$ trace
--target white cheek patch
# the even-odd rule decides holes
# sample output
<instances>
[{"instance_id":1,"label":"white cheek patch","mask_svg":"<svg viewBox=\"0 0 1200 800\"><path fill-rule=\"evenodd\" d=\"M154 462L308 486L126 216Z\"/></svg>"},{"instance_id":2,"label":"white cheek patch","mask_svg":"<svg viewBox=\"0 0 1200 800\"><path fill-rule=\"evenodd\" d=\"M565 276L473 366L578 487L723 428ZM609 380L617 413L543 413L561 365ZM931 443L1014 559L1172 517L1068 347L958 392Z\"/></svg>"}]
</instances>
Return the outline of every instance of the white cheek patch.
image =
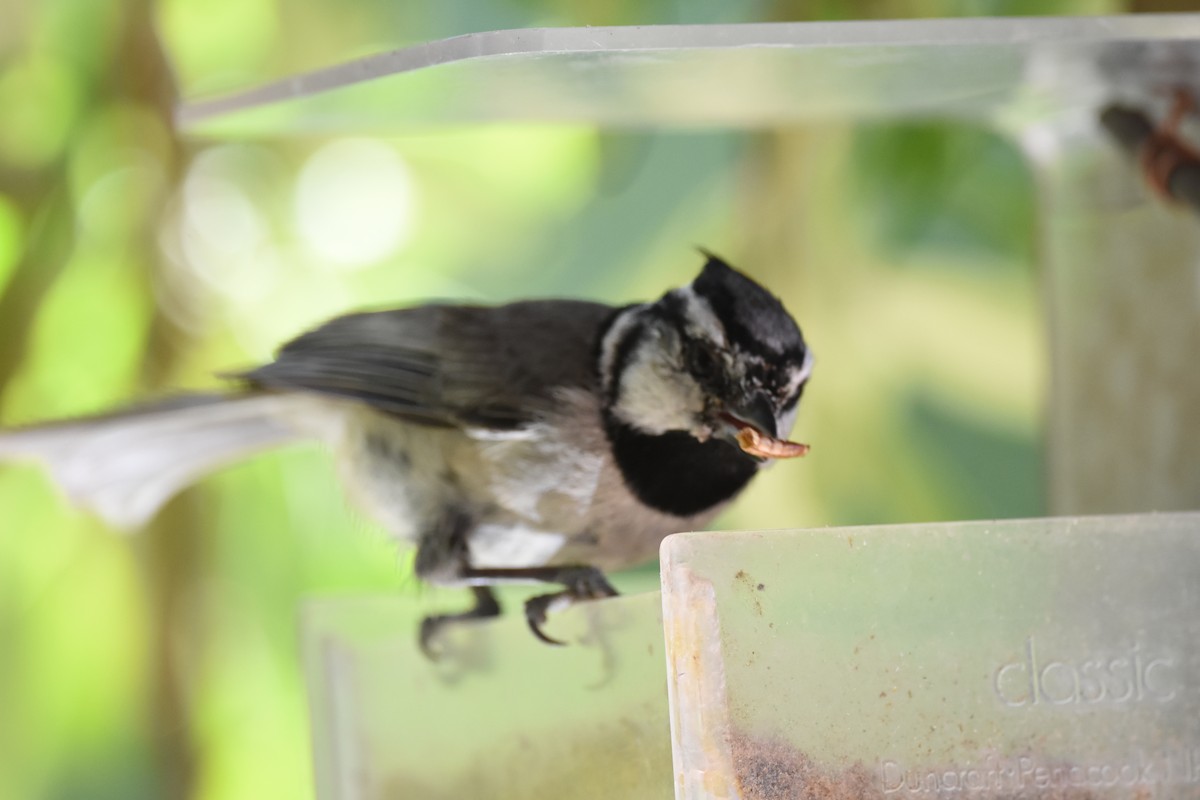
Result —
<instances>
[{"instance_id":1,"label":"white cheek patch","mask_svg":"<svg viewBox=\"0 0 1200 800\"><path fill-rule=\"evenodd\" d=\"M601 352L599 366L600 375L604 377L605 384L602 388L607 392L613 375L618 349L632 328L639 324L642 313L646 308L644 304L629 308L619 314L607 331L601 344Z\"/></svg>"},{"instance_id":2,"label":"white cheek patch","mask_svg":"<svg viewBox=\"0 0 1200 800\"><path fill-rule=\"evenodd\" d=\"M704 409L704 391L688 376L670 363L660 343L649 339L638 350L628 364L621 378L619 398L613 409L618 418L643 432L657 434L672 430L692 430Z\"/></svg>"}]
</instances>

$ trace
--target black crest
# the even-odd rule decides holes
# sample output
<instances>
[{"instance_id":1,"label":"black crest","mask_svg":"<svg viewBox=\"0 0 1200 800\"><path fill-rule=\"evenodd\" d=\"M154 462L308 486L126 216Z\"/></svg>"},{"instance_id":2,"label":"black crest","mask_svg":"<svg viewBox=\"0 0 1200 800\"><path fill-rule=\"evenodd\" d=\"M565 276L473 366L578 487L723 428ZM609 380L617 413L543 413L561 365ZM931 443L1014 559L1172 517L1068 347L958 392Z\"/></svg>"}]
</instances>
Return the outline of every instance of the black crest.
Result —
<instances>
[{"instance_id":1,"label":"black crest","mask_svg":"<svg viewBox=\"0 0 1200 800\"><path fill-rule=\"evenodd\" d=\"M693 291L707 301L724 326L729 340L746 350L773 359L802 360L805 350L805 343L799 327L778 298L754 281L733 268L720 258L703 250L708 259L701 273L692 283Z\"/></svg>"}]
</instances>

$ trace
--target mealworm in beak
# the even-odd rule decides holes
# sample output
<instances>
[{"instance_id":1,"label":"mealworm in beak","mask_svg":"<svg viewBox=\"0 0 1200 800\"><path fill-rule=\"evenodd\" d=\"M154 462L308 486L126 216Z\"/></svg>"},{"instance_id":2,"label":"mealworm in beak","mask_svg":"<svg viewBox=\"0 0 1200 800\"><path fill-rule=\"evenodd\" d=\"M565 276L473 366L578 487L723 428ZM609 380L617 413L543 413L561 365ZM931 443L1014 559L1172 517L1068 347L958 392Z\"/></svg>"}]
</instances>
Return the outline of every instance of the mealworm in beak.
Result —
<instances>
[{"instance_id":1,"label":"mealworm in beak","mask_svg":"<svg viewBox=\"0 0 1200 800\"><path fill-rule=\"evenodd\" d=\"M744 427L739 430L736 435L738 443L742 450L749 454L765 458L785 459L804 456L810 449L809 445L770 437L751 427Z\"/></svg>"}]
</instances>

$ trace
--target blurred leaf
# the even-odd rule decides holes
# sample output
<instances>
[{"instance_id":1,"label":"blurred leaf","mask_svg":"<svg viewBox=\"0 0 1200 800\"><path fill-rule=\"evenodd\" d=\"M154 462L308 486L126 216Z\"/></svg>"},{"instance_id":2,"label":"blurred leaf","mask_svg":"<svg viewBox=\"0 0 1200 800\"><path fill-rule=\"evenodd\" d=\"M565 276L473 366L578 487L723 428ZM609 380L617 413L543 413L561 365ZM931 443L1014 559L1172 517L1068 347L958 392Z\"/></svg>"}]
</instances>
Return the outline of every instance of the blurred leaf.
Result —
<instances>
[{"instance_id":1,"label":"blurred leaf","mask_svg":"<svg viewBox=\"0 0 1200 800\"><path fill-rule=\"evenodd\" d=\"M967 408L955 408L928 394L916 391L905 402L907 438L912 444L913 461L920 463L943 488L944 514L953 519L1033 517L1045 512L1045 476L1040 444L1032 433L1003 428L971 414Z\"/></svg>"},{"instance_id":2,"label":"blurred leaf","mask_svg":"<svg viewBox=\"0 0 1200 800\"><path fill-rule=\"evenodd\" d=\"M165 166L172 159L171 135L158 114L151 109L130 103L115 103L90 115L73 141L69 169L69 176L79 218L85 232L97 238L97 243L119 243L141 233L147 225L157 221L166 187Z\"/></svg>"},{"instance_id":3,"label":"blurred leaf","mask_svg":"<svg viewBox=\"0 0 1200 800\"><path fill-rule=\"evenodd\" d=\"M9 779L58 784L72 771L75 759L93 759L92 767L101 771L117 766L98 767L108 759L101 754L137 736L145 676L145 645L141 598L127 539L116 539L76 512L66 511L49 481L35 470L6 468L0 476L0 586L0 645L5 655L0 661L0 695L5 712L0 721L0 793ZM11 796L46 796L41 792ZM8 734L6 727L20 726Z\"/></svg>"},{"instance_id":4,"label":"blurred leaf","mask_svg":"<svg viewBox=\"0 0 1200 800\"><path fill-rule=\"evenodd\" d=\"M162 798L170 795L157 771L149 745L135 735L128 738L113 738L102 745L81 748L74 753L72 758L53 779L52 784L42 796L46 800L137 800L143 798Z\"/></svg>"},{"instance_id":5,"label":"blurred leaf","mask_svg":"<svg viewBox=\"0 0 1200 800\"><path fill-rule=\"evenodd\" d=\"M31 52L44 53L71 68L83 94L96 95L98 88L93 84L107 73L113 57L114 42L127 14L146 13L148 3L127 1L118 4L85 0L36 0L31 4L36 11L26 42Z\"/></svg>"},{"instance_id":6,"label":"blurred leaf","mask_svg":"<svg viewBox=\"0 0 1200 800\"><path fill-rule=\"evenodd\" d=\"M95 411L129 396L139 374L150 308L148 292L140 273L125 263L93 256L76 256L39 309L26 361L3 400L13 421L31 421Z\"/></svg>"},{"instance_id":7,"label":"blurred leaf","mask_svg":"<svg viewBox=\"0 0 1200 800\"><path fill-rule=\"evenodd\" d=\"M42 56L17 62L0 74L0 108L5 109L0 119L0 159L22 168L33 169L47 165L62 153L83 101L75 74L64 62Z\"/></svg>"},{"instance_id":8,"label":"blurred leaf","mask_svg":"<svg viewBox=\"0 0 1200 800\"><path fill-rule=\"evenodd\" d=\"M274 0L164 0L159 7L159 28L167 50L171 53L179 82L188 94L200 94L242 87L271 77L266 67L279 40L279 21ZM336 20L327 20L335 28L339 27Z\"/></svg>"},{"instance_id":9,"label":"blurred leaf","mask_svg":"<svg viewBox=\"0 0 1200 800\"><path fill-rule=\"evenodd\" d=\"M885 253L902 259L938 251L959 256L967 268L998 262L1031 261L1034 225L1032 176L1016 146L999 135L977 128L940 123L899 123L865 125L854 134L852 157L854 171L851 177L867 226Z\"/></svg>"},{"instance_id":10,"label":"blurred leaf","mask_svg":"<svg viewBox=\"0 0 1200 800\"><path fill-rule=\"evenodd\" d=\"M10 277L20 257L24 244L24 228L20 208L9 198L0 192L0 294L4 291Z\"/></svg>"},{"instance_id":11,"label":"blurred leaf","mask_svg":"<svg viewBox=\"0 0 1200 800\"><path fill-rule=\"evenodd\" d=\"M78 534L76 551L50 585L45 586L27 624L20 653L31 687L35 688L36 713L48 730L54 731L60 758L72 755L76 747L102 745L114 734L115 723L129 720L144 698L142 688L146 672L144 604L128 539L114 537L96 523L76 517L75 524ZM122 621L120 625L83 624L88 620Z\"/></svg>"}]
</instances>

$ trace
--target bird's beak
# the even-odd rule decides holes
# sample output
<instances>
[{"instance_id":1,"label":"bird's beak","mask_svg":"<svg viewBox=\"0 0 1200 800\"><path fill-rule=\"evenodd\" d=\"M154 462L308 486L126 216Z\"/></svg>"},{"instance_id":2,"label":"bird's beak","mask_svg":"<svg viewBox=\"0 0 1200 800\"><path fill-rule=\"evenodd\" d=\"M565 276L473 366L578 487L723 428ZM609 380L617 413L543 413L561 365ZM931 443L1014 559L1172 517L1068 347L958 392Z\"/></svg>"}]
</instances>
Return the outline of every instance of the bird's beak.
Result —
<instances>
[{"instance_id":1,"label":"bird's beak","mask_svg":"<svg viewBox=\"0 0 1200 800\"><path fill-rule=\"evenodd\" d=\"M772 403L765 394L757 393L740 403L727 406L718 416L720 422L717 435L733 444L752 457L760 461L776 458L790 458L805 455L809 446L777 438L777 424Z\"/></svg>"},{"instance_id":2,"label":"bird's beak","mask_svg":"<svg viewBox=\"0 0 1200 800\"><path fill-rule=\"evenodd\" d=\"M748 427L753 428L763 435L773 438L777 433L777 424L772 404L770 400L764 393L756 392L739 403L728 405L721 415L722 420L734 428L734 434L738 430Z\"/></svg>"}]
</instances>

